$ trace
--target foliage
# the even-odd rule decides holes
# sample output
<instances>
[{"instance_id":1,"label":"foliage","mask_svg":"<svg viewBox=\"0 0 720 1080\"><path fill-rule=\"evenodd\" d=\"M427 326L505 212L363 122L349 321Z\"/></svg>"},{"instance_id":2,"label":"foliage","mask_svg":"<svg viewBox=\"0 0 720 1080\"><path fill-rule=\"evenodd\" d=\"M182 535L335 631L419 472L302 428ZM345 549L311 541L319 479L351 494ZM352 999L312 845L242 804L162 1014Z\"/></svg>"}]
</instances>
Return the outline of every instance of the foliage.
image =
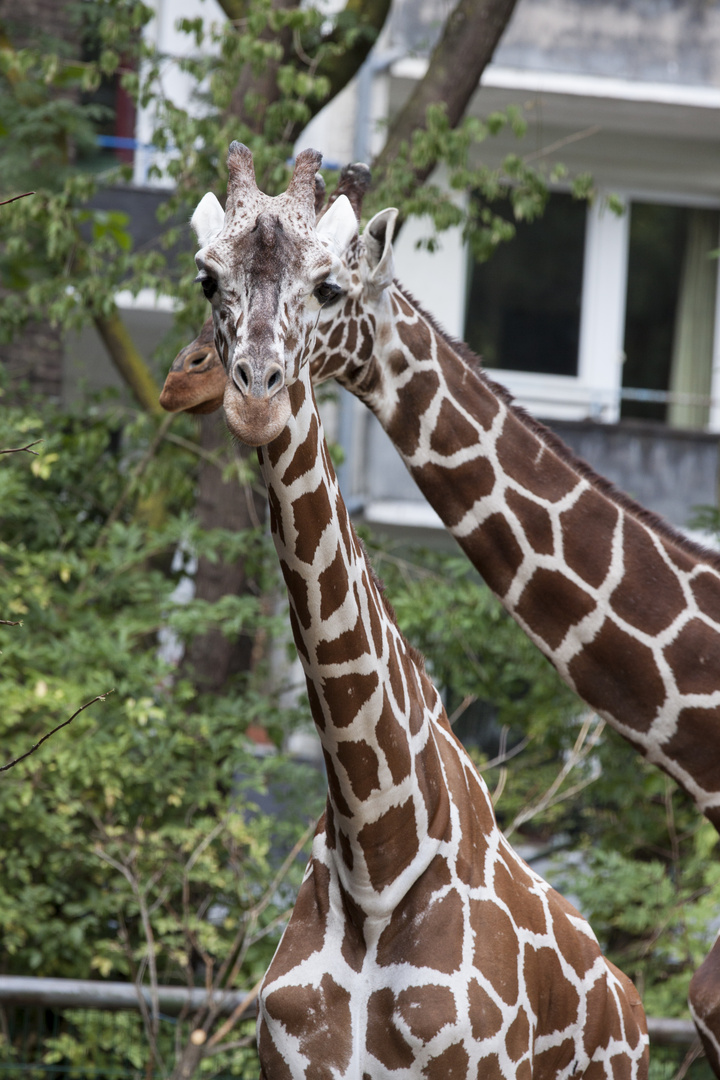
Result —
<instances>
[{"instance_id":1,"label":"foliage","mask_svg":"<svg viewBox=\"0 0 720 1080\"><path fill-rule=\"evenodd\" d=\"M252 986L267 965L303 862L293 861L282 889L272 876L322 804L322 784L298 764L277 753L259 758L244 733L262 705L264 724L278 741L297 720L297 710L280 708L281 678L269 690L266 664L229 687L220 704L197 694L158 647L160 628L187 636L212 623L231 636L241 630L282 638L286 620L267 616L262 599L276 588L275 558L262 534L228 536L221 530L202 535L188 513L193 499L194 457L166 442L148 459L157 422L104 403L67 416L50 405L30 416L7 408L0 421L0 445L17 447L40 437L36 458L24 453L0 457L0 613L18 626L3 626L0 732L4 763L24 753L40 736L94 695L113 691L0 778L0 966L7 973L138 979L201 984L228 959L234 985ZM173 593L185 570L182 553L201 548L212 554L230 546L243 548L257 583L257 594L213 607L175 600ZM157 490L173 493L160 524L147 515ZM286 809L279 819L259 810L256 802L269 796Z\"/></svg>"}]
</instances>

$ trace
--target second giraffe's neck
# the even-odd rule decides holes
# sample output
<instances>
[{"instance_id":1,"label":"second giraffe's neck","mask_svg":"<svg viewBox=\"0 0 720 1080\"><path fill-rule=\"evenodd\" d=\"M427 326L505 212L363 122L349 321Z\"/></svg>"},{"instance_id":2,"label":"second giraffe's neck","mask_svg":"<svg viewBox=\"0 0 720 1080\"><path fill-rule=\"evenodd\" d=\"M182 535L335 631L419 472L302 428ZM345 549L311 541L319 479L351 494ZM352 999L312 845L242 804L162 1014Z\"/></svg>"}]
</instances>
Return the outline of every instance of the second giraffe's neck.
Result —
<instances>
[{"instance_id":1,"label":"second giraffe's neck","mask_svg":"<svg viewBox=\"0 0 720 1080\"><path fill-rule=\"evenodd\" d=\"M510 395L483 375L467 348L451 341L395 284L386 291L385 312L374 328L373 359L362 368L349 367L343 381L370 406L400 451L420 489L503 604L556 667L564 681L648 757L676 779L720 830L720 758L698 757L698 746L720 743L720 560L685 540L619 492L563 447L554 435L511 403Z\"/></svg>"},{"instance_id":2,"label":"second giraffe's neck","mask_svg":"<svg viewBox=\"0 0 720 1080\"><path fill-rule=\"evenodd\" d=\"M388 897L407 888L432 860L447 827L449 808L433 728L445 718L439 696L425 674L421 662L402 637L385 604L340 496L308 376L297 380L290 389L292 415L284 433L259 454L268 493L271 527L288 593L293 634L305 672L312 714L322 743L328 775L327 847L333 850L339 873L354 897L366 897L366 914L375 905L392 906Z\"/></svg>"}]
</instances>

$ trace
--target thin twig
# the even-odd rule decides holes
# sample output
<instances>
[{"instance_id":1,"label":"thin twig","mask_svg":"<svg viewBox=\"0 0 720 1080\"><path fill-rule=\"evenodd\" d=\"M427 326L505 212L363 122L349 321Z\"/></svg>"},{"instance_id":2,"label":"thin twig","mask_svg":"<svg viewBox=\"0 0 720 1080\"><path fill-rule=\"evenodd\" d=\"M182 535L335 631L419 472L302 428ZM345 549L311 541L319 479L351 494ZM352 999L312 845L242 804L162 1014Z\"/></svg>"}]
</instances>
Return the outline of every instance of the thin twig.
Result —
<instances>
[{"instance_id":1,"label":"thin twig","mask_svg":"<svg viewBox=\"0 0 720 1080\"><path fill-rule=\"evenodd\" d=\"M483 764L479 771L484 772L492 768L504 765L507 761L521 753L530 744L530 737L526 736L510 750L504 750L494 758Z\"/></svg>"},{"instance_id":2,"label":"thin twig","mask_svg":"<svg viewBox=\"0 0 720 1080\"><path fill-rule=\"evenodd\" d=\"M531 162L548 155L571 144L582 140L592 136L602 130L600 125L593 125L560 139L549 145L529 154L525 159L526 162Z\"/></svg>"},{"instance_id":3,"label":"thin twig","mask_svg":"<svg viewBox=\"0 0 720 1080\"><path fill-rule=\"evenodd\" d=\"M34 451L30 448L41 443L45 440L40 439L32 442L22 447L0 450L0 455L24 452L29 452L34 456L38 456L37 452Z\"/></svg>"},{"instance_id":4,"label":"thin twig","mask_svg":"<svg viewBox=\"0 0 720 1080\"><path fill-rule=\"evenodd\" d=\"M224 470L225 464L221 459L222 453L222 449L214 451L208 451L198 444L174 433L167 433L166 440L190 452L215 466L220 470Z\"/></svg>"},{"instance_id":5,"label":"thin twig","mask_svg":"<svg viewBox=\"0 0 720 1080\"><path fill-rule=\"evenodd\" d=\"M97 701L104 701L107 696L114 691L114 689L92 699L81 707L70 717L47 733L28 751L0 768L0 772L6 771L34 753L42 744L54 734L69 724L84 710Z\"/></svg>"},{"instance_id":6,"label":"thin twig","mask_svg":"<svg viewBox=\"0 0 720 1080\"><path fill-rule=\"evenodd\" d=\"M686 1054L677 1072L671 1080L683 1080L692 1064L700 1057L704 1056L704 1049L699 1038L693 1041Z\"/></svg>"},{"instance_id":7,"label":"thin twig","mask_svg":"<svg viewBox=\"0 0 720 1080\"><path fill-rule=\"evenodd\" d=\"M462 716L469 706L475 703L478 699L477 695L473 694L470 694L465 696L459 705L448 718L451 728L456 722Z\"/></svg>"},{"instance_id":8,"label":"thin twig","mask_svg":"<svg viewBox=\"0 0 720 1080\"><path fill-rule=\"evenodd\" d=\"M5 205L34 194L37 193L34 191L30 191L1 201L0 205Z\"/></svg>"},{"instance_id":9,"label":"thin twig","mask_svg":"<svg viewBox=\"0 0 720 1080\"><path fill-rule=\"evenodd\" d=\"M264 978L264 973L252 989L245 996L238 1004L230 1016L213 1034L207 1041L207 1050L214 1050L220 1040L231 1030L238 1021L242 1015L255 999L258 994Z\"/></svg>"},{"instance_id":10,"label":"thin twig","mask_svg":"<svg viewBox=\"0 0 720 1080\"><path fill-rule=\"evenodd\" d=\"M22 622L16 621L4 620L0 620L0 625L17 626L23 625Z\"/></svg>"},{"instance_id":11,"label":"thin twig","mask_svg":"<svg viewBox=\"0 0 720 1080\"><path fill-rule=\"evenodd\" d=\"M507 839L521 825L547 809L583 790L594 778L578 783L562 794L558 794L559 789L571 771L584 760L595 747L605 727L605 720L599 720L590 738L587 737L594 719L598 718L593 714L589 714L583 723L577 737L573 748L563 766L552 783L546 791L535 803L519 812L504 833Z\"/></svg>"}]
</instances>

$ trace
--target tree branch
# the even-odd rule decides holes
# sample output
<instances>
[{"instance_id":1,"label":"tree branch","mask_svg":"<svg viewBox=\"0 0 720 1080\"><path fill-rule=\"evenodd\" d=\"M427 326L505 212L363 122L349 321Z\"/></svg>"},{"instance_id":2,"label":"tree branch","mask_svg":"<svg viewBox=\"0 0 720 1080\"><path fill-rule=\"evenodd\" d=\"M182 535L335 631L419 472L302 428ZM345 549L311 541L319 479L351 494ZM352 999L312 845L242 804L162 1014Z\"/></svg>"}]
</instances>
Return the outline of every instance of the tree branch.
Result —
<instances>
[{"instance_id":1,"label":"tree branch","mask_svg":"<svg viewBox=\"0 0 720 1080\"><path fill-rule=\"evenodd\" d=\"M404 106L391 122L385 144L373 165L373 177L376 184L381 182L400 153L409 146L414 132L425 129L427 108L432 105L444 105L451 129L457 126L478 86L481 75L490 60L515 7L516 0L460 0L446 21L443 34L432 54L427 72L417 85ZM417 185L422 184L432 171L435 162L413 169Z\"/></svg>"},{"instance_id":2,"label":"tree branch","mask_svg":"<svg viewBox=\"0 0 720 1080\"><path fill-rule=\"evenodd\" d=\"M163 415L163 411L159 403L159 398L161 389L151 374L147 365L137 349L117 309L115 307L109 316L95 314L94 323L115 366L141 407L152 414Z\"/></svg>"},{"instance_id":3,"label":"tree branch","mask_svg":"<svg viewBox=\"0 0 720 1080\"><path fill-rule=\"evenodd\" d=\"M35 440L35 441L22 447L0 450L0 455L5 454L9 454L23 452L28 452L37 457L37 453L30 448L37 445L44 440Z\"/></svg>"},{"instance_id":4,"label":"tree branch","mask_svg":"<svg viewBox=\"0 0 720 1080\"><path fill-rule=\"evenodd\" d=\"M48 739L54 734L69 724L84 710L97 701L104 701L106 697L115 690L111 690L103 694L97 696L82 706L70 717L47 733L28 751L0 768L0 772L6 771L28 757L33 753Z\"/></svg>"},{"instance_id":5,"label":"tree branch","mask_svg":"<svg viewBox=\"0 0 720 1080\"><path fill-rule=\"evenodd\" d=\"M19 195L0 201L0 206L8 204L31 195L35 194L35 191L30 191Z\"/></svg>"}]
</instances>

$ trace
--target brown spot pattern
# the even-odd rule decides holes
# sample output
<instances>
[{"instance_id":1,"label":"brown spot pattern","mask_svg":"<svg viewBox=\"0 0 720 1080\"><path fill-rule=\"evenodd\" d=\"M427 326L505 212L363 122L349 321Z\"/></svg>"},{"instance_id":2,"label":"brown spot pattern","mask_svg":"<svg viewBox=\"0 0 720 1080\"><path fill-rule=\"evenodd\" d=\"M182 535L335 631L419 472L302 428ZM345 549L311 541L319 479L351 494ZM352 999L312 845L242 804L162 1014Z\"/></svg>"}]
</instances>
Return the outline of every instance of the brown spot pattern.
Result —
<instances>
[{"instance_id":1,"label":"brown spot pattern","mask_svg":"<svg viewBox=\"0 0 720 1080\"><path fill-rule=\"evenodd\" d=\"M393 783L398 784L410 774L411 766L411 755L406 732L396 717L389 700L386 687L383 691L383 704L381 714L375 729L375 735L379 746L384 755L392 777Z\"/></svg>"},{"instance_id":2,"label":"brown spot pattern","mask_svg":"<svg viewBox=\"0 0 720 1080\"><path fill-rule=\"evenodd\" d=\"M470 423L449 398L445 398L440 408L436 425L431 436L430 445L432 451L445 456L476 445L478 440L478 435L476 427Z\"/></svg>"},{"instance_id":3,"label":"brown spot pattern","mask_svg":"<svg viewBox=\"0 0 720 1080\"><path fill-rule=\"evenodd\" d=\"M564 1026L569 1025L574 1017L579 1017L580 998L576 989L565 977L559 957L553 949L546 947L527 950L525 972L529 985L538 988L536 1037L550 1035L557 1030L559 1016L564 1018Z\"/></svg>"},{"instance_id":4,"label":"brown spot pattern","mask_svg":"<svg viewBox=\"0 0 720 1080\"><path fill-rule=\"evenodd\" d=\"M329 871L321 864L313 861L312 872L303 882L298 893L292 917L288 924L283 937L283 948L276 953L271 963L266 979L268 984L280 978L309 958L322 944L322 937L325 932L329 907Z\"/></svg>"},{"instance_id":5,"label":"brown spot pattern","mask_svg":"<svg viewBox=\"0 0 720 1080\"><path fill-rule=\"evenodd\" d=\"M333 677L326 676L323 681L322 693L327 704L334 726L342 728L350 725L364 705L368 702L378 685L379 680L376 673L368 674L349 674Z\"/></svg>"},{"instance_id":6,"label":"brown spot pattern","mask_svg":"<svg viewBox=\"0 0 720 1080\"><path fill-rule=\"evenodd\" d=\"M368 1000L368 1025L366 1039L366 1049L387 1069L391 1071L410 1068L414 1060L413 1050L393 1020L395 1008L394 994L390 988L384 988L373 993Z\"/></svg>"},{"instance_id":7,"label":"brown spot pattern","mask_svg":"<svg viewBox=\"0 0 720 1080\"><path fill-rule=\"evenodd\" d=\"M661 749L671 759L681 762L683 767L704 790L710 792L716 790L717 778L720 774L720 710L716 707L707 709L697 708L687 708L682 710L679 715L675 734L662 745Z\"/></svg>"},{"instance_id":8,"label":"brown spot pattern","mask_svg":"<svg viewBox=\"0 0 720 1080\"><path fill-rule=\"evenodd\" d=\"M288 448L292 438L290 430L287 426L277 437L264 448L267 452L268 460L274 468L282 456Z\"/></svg>"},{"instance_id":9,"label":"brown spot pattern","mask_svg":"<svg viewBox=\"0 0 720 1080\"><path fill-rule=\"evenodd\" d=\"M637 641L611 621L607 619L595 637L569 664L569 672L578 693L591 707L608 712L633 730L647 732L666 696L664 685L656 666L652 652L647 646Z\"/></svg>"},{"instance_id":10,"label":"brown spot pattern","mask_svg":"<svg viewBox=\"0 0 720 1080\"><path fill-rule=\"evenodd\" d=\"M502 1012L484 988L476 979L470 981L468 992L469 1002L469 1014L472 1034L475 1039L479 1040L493 1037L498 1034L502 1026L503 1020Z\"/></svg>"},{"instance_id":11,"label":"brown spot pattern","mask_svg":"<svg viewBox=\"0 0 720 1080\"><path fill-rule=\"evenodd\" d=\"M362 615L358 611L355 626L344 631L332 639L323 639L317 642L316 653L318 663L322 665L338 664L347 661L357 660L369 652L369 645L363 622Z\"/></svg>"},{"instance_id":12,"label":"brown spot pattern","mask_svg":"<svg viewBox=\"0 0 720 1080\"><path fill-rule=\"evenodd\" d=\"M292 598L298 618L303 628L307 630L311 624L311 618L308 601L307 586L305 579L299 572L289 567L285 560L280 559L281 570L289 593Z\"/></svg>"},{"instance_id":13,"label":"brown spot pattern","mask_svg":"<svg viewBox=\"0 0 720 1080\"><path fill-rule=\"evenodd\" d=\"M388 926L381 935L377 950L378 964L382 966L393 965L401 955L404 962L412 965L429 967L438 972L449 975L458 970L462 962L462 939L457 929L462 926L463 912L461 900L454 890L440 897L436 895L444 877L448 876L447 866L441 856L436 856L429 872L413 884L402 903L394 913ZM437 879L434 873L436 868L439 875Z\"/></svg>"},{"instance_id":14,"label":"brown spot pattern","mask_svg":"<svg viewBox=\"0 0 720 1080\"><path fill-rule=\"evenodd\" d=\"M340 742L337 752L338 759L347 772L351 787L357 798L363 801L370 797L371 793L380 788L378 773L378 760L375 751L363 740Z\"/></svg>"},{"instance_id":15,"label":"brown spot pattern","mask_svg":"<svg viewBox=\"0 0 720 1080\"><path fill-rule=\"evenodd\" d=\"M317 419L313 414L307 437L294 453L292 460L283 474L282 479L284 485L288 487L306 473L315 463L317 457L318 437L319 432Z\"/></svg>"},{"instance_id":16,"label":"brown spot pattern","mask_svg":"<svg viewBox=\"0 0 720 1080\"><path fill-rule=\"evenodd\" d=\"M570 628L576 625L596 607L595 599L571 581L562 572L541 568L536 570L525 587L515 610L516 615L523 620L532 631L540 637L550 649L555 649L561 644Z\"/></svg>"},{"instance_id":17,"label":"brown spot pattern","mask_svg":"<svg viewBox=\"0 0 720 1080\"><path fill-rule=\"evenodd\" d=\"M321 702L314 684L311 680L306 680L307 690L310 707L313 720L317 726L321 731L325 730L325 719Z\"/></svg>"},{"instance_id":18,"label":"brown spot pattern","mask_svg":"<svg viewBox=\"0 0 720 1080\"><path fill-rule=\"evenodd\" d=\"M439 386L439 378L434 371L423 371L415 374L403 390L403 406L397 408L387 427L388 434L402 454L410 457L415 451L419 441L421 425L421 418L434 398Z\"/></svg>"},{"instance_id":19,"label":"brown spot pattern","mask_svg":"<svg viewBox=\"0 0 720 1080\"><path fill-rule=\"evenodd\" d=\"M431 737L418 755L416 765L416 778L417 786L422 795L428 817L428 835L434 839L443 839L448 833L450 814L449 796L441 772L438 752L434 741Z\"/></svg>"},{"instance_id":20,"label":"brown spot pattern","mask_svg":"<svg viewBox=\"0 0 720 1080\"><path fill-rule=\"evenodd\" d=\"M685 625L674 640L665 650L665 656L674 672L679 692L683 694L710 694L718 689L718 671L720 671L720 634L699 619L694 619Z\"/></svg>"},{"instance_id":21,"label":"brown spot pattern","mask_svg":"<svg viewBox=\"0 0 720 1080\"><path fill-rule=\"evenodd\" d=\"M295 551L297 558L308 564L312 563L322 535L332 519L330 502L325 488L323 484L318 491L305 493L292 502L294 524L297 532Z\"/></svg>"},{"instance_id":22,"label":"brown spot pattern","mask_svg":"<svg viewBox=\"0 0 720 1080\"><path fill-rule=\"evenodd\" d=\"M513 913L518 926L540 933L545 929L545 912L541 898L529 891L524 891L522 904L517 904L518 887L527 889L529 882L524 882L513 875L504 862L497 862L495 867L494 884L494 891L500 900L504 902Z\"/></svg>"},{"instance_id":23,"label":"brown spot pattern","mask_svg":"<svg viewBox=\"0 0 720 1080\"><path fill-rule=\"evenodd\" d=\"M390 809L373 822L366 823L359 832L358 839L363 851L371 883L374 888L379 891L386 885L395 880L417 855L419 845L417 825L413 801L409 798L405 803Z\"/></svg>"},{"instance_id":24,"label":"brown spot pattern","mask_svg":"<svg viewBox=\"0 0 720 1080\"><path fill-rule=\"evenodd\" d=\"M518 997L518 973L514 958L517 953L517 933L508 915L492 901L470 899L470 921L474 937L474 965L490 984L506 1004L514 1006ZM507 957L509 962L499 965L496 961L498 954Z\"/></svg>"},{"instance_id":25,"label":"brown spot pattern","mask_svg":"<svg viewBox=\"0 0 720 1080\"><path fill-rule=\"evenodd\" d=\"M326 569L321 572L318 577L318 584L320 595L320 617L324 622L344 603L348 590L348 579L341 549L339 546L333 560Z\"/></svg>"},{"instance_id":26,"label":"brown spot pattern","mask_svg":"<svg viewBox=\"0 0 720 1080\"><path fill-rule=\"evenodd\" d=\"M611 607L624 620L650 634L658 634L673 621L685 607L684 595L675 574L665 562L648 535L647 530L632 518L626 515L623 522L624 577L610 598Z\"/></svg>"},{"instance_id":27,"label":"brown spot pattern","mask_svg":"<svg viewBox=\"0 0 720 1080\"><path fill-rule=\"evenodd\" d=\"M269 1016L281 1020L287 1031L298 1039L301 1052L313 1062L313 1080L331 1080L339 1072L343 1072L350 1062L352 1030L349 993L335 982L329 973L324 973L319 987L305 986L301 995L292 987L278 989L269 993L264 1001Z\"/></svg>"},{"instance_id":28,"label":"brown spot pattern","mask_svg":"<svg viewBox=\"0 0 720 1080\"><path fill-rule=\"evenodd\" d=\"M548 448L544 446L540 439L520 422L513 414L509 412L496 446L500 466L504 472L529 492L546 501L555 502L567 495L574 488L578 481L576 474Z\"/></svg>"},{"instance_id":29,"label":"brown spot pattern","mask_svg":"<svg viewBox=\"0 0 720 1080\"><path fill-rule=\"evenodd\" d=\"M510 1025L506 1038L506 1046L508 1054L512 1061L517 1062L529 1050L530 1026L526 1011L521 1008Z\"/></svg>"},{"instance_id":30,"label":"brown spot pattern","mask_svg":"<svg viewBox=\"0 0 720 1080\"><path fill-rule=\"evenodd\" d=\"M456 1043L448 1048L439 1055L431 1059L423 1070L423 1076L430 1080L466 1080L469 1061L468 1055L462 1043Z\"/></svg>"},{"instance_id":31,"label":"brown spot pattern","mask_svg":"<svg viewBox=\"0 0 720 1080\"><path fill-rule=\"evenodd\" d=\"M587 1013L589 1020L583 1032L586 1053L592 1057L598 1038L600 1028L603 1036L603 1044L607 1045L611 1040L622 1040L620 1017L613 1005L606 980L602 978L597 981L587 994Z\"/></svg>"},{"instance_id":32,"label":"brown spot pattern","mask_svg":"<svg viewBox=\"0 0 720 1080\"><path fill-rule=\"evenodd\" d=\"M397 323L397 331L402 342L414 357L429 358L432 342L431 333L426 321L417 318L412 324L401 322Z\"/></svg>"},{"instance_id":33,"label":"brown spot pattern","mask_svg":"<svg viewBox=\"0 0 720 1080\"><path fill-rule=\"evenodd\" d=\"M499 512L490 516L461 542L464 549L475 564L483 567L483 575L490 589L500 597L504 596L510 587L523 560L523 553L508 523Z\"/></svg>"},{"instance_id":34,"label":"brown spot pattern","mask_svg":"<svg viewBox=\"0 0 720 1080\"><path fill-rule=\"evenodd\" d=\"M495 485L495 474L490 462L485 458L479 457L469 461L452 467L428 463L412 469L412 475L422 492L427 496L428 500L437 510L446 526L453 529L460 522L477 500L485 498L490 495Z\"/></svg>"},{"instance_id":35,"label":"brown spot pattern","mask_svg":"<svg viewBox=\"0 0 720 1080\"><path fill-rule=\"evenodd\" d=\"M552 524L549 514L544 507L513 490L509 490L507 496L507 504L510 510L517 516L524 534L532 547L538 554L552 554L554 547Z\"/></svg>"},{"instance_id":36,"label":"brown spot pattern","mask_svg":"<svg viewBox=\"0 0 720 1080\"><path fill-rule=\"evenodd\" d=\"M691 583L691 588L700 611L715 622L720 622L720 580L715 573L708 571L697 575Z\"/></svg>"},{"instance_id":37,"label":"brown spot pattern","mask_svg":"<svg viewBox=\"0 0 720 1080\"><path fill-rule=\"evenodd\" d=\"M428 1041L447 1025L455 1023L457 1016L454 995L447 987L435 985L406 988L397 995L397 1006L400 1014L410 1030L412 1035L423 1043Z\"/></svg>"},{"instance_id":38,"label":"brown spot pattern","mask_svg":"<svg viewBox=\"0 0 720 1080\"><path fill-rule=\"evenodd\" d=\"M310 659L305 642L305 638L298 620L295 609L291 601L289 608L289 618L292 632L298 654L309 663Z\"/></svg>"},{"instance_id":39,"label":"brown spot pattern","mask_svg":"<svg viewBox=\"0 0 720 1080\"><path fill-rule=\"evenodd\" d=\"M352 819L354 815L348 805L341 786L332 756L323 748L323 754L325 762L327 777L329 798L333 807L342 815L347 819Z\"/></svg>"},{"instance_id":40,"label":"brown spot pattern","mask_svg":"<svg viewBox=\"0 0 720 1080\"><path fill-rule=\"evenodd\" d=\"M590 585L597 588L601 585L607 576L611 562L613 534L619 517L618 508L608 499L595 490L586 490L561 517L564 556L567 566Z\"/></svg>"}]
</instances>

